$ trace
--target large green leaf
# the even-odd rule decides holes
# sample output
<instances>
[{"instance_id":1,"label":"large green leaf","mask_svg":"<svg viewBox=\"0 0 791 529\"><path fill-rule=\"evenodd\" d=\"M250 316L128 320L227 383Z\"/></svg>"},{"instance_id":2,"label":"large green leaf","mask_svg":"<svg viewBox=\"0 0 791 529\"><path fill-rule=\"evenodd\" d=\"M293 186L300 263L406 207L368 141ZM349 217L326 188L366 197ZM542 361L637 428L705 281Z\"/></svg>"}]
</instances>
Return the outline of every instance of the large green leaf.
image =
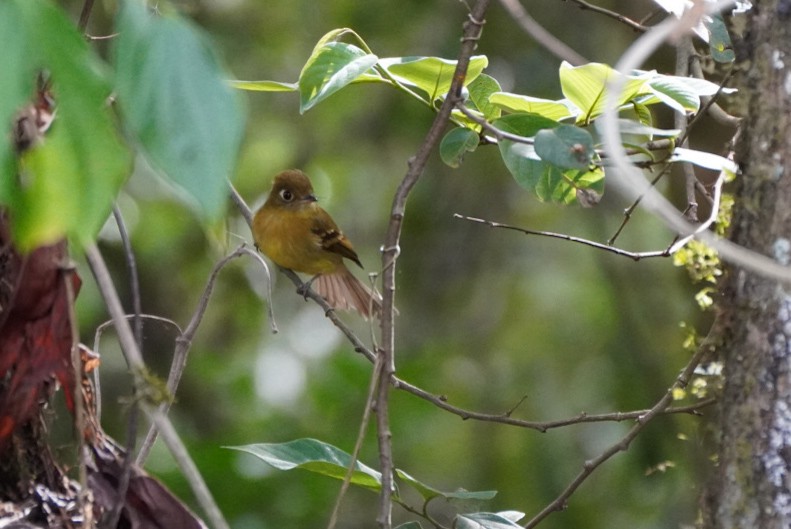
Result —
<instances>
[{"instance_id":1,"label":"large green leaf","mask_svg":"<svg viewBox=\"0 0 791 529\"><path fill-rule=\"evenodd\" d=\"M141 2L125 1L116 24L119 34L113 50L119 104L126 123L140 142L150 161L197 202L200 212L209 219L217 218L224 210L227 194L227 180L232 174L243 131L243 115L238 93L230 87L213 51L200 31L181 18L149 16Z\"/></svg>"},{"instance_id":2,"label":"large green leaf","mask_svg":"<svg viewBox=\"0 0 791 529\"><path fill-rule=\"evenodd\" d=\"M733 50L733 45L726 25L721 13L715 13L710 15L710 19L705 24L709 34L709 45L712 58L716 61L722 63L727 63L735 61L735 54Z\"/></svg>"},{"instance_id":3,"label":"large green leaf","mask_svg":"<svg viewBox=\"0 0 791 529\"><path fill-rule=\"evenodd\" d=\"M325 41L326 35L315 49L303 68L298 83L300 94L300 112L303 113L331 95L356 80L370 69L377 62L378 58L351 44L340 42Z\"/></svg>"},{"instance_id":4,"label":"large green leaf","mask_svg":"<svg viewBox=\"0 0 791 529\"><path fill-rule=\"evenodd\" d=\"M0 63L2 70L0 85L0 117L6 124L23 103L32 97L36 70L45 69L50 74L57 101L57 117L44 142L25 153L17 169L5 140L0 155L3 171L0 189L0 201L10 209L18 245L25 250L69 234L77 243L85 243L94 237L106 219L115 196L127 173L130 158L117 133L107 103L110 87L99 60L93 55L71 22L58 8L43 0L6 0L0 4L0 26L5 42ZM15 177L18 168L21 178Z\"/></svg>"},{"instance_id":5,"label":"large green leaf","mask_svg":"<svg viewBox=\"0 0 791 529\"><path fill-rule=\"evenodd\" d=\"M378 63L400 82L419 88L428 95L428 100L432 101L446 94L450 87L457 64L456 60L449 60L436 57L399 57L381 59ZM465 79L465 86L474 81L488 64L487 56L479 55L471 57Z\"/></svg>"},{"instance_id":6,"label":"large green leaf","mask_svg":"<svg viewBox=\"0 0 791 529\"><path fill-rule=\"evenodd\" d=\"M497 80L485 74L479 74L468 86L470 98L475 106L488 121L501 117L501 109L490 100L491 95L495 93L500 92L501 88Z\"/></svg>"},{"instance_id":7,"label":"large green leaf","mask_svg":"<svg viewBox=\"0 0 791 529\"><path fill-rule=\"evenodd\" d=\"M327 476L342 480L346 475L351 462L351 455L329 444L313 439L299 439L290 442L275 444L265 443L231 447L226 448L247 452L257 457L274 468L281 470L288 470L299 468ZM381 474L375 470L356 460L351 479L351 483L373 490L381 490Z\"/></svg>"},{"instance_id":8,"label":"large green leaf","mask_svg":"<svg viewBox=\"0 0 791 529\"><path fill-rule=\"evenodd\" d=\"M498 92L491 95L489 99L491 103L509 112L520 113L518 112L534 113L553 120L559 120L574 115L574 111L579 111L566 100L555 101L529 96L504 92Z\"/></svg>"},{"instance_id":9,"label":"large green leaf","mask_svg":"<svg viewBox=\"0 0 791 529\"><path fill-rule=\"evenodd\" d=\"M580 203L587 204L594 201L591 197L602 195L604 184L604 174L602 168L586 169L564 169L541 159L533 144L503 139L498 144L503 161L507 168L519 185L535 193L539 200L570 204L578 200L578 196L581 192L586 199ZM495 121L493 125L501 130L529 138L536 136L540 131L552 129L561 125L554 121L534 114L512 114Z\"/></svg>"},{"instance_id":10,"label":"large green leaf","mask_svg":"<svg viewBox=\"0 0 791 529\"><path fill-rule=\"evenodd\" d=\"M536 154L543 160L561 168L570 169L586 169L591 166L595 153L593 139L588 131L572 125L561 125L557 127L539 131L535 138L535 146Z\"/></svg>"},{"instance_id":11,"label":"large green leaf","mask_svg":"<svg viewBox=\"0 0 791 529\"><path fill-rule=\"evenodd\" d=\"M466 153L474 151L477 147L480 139L478 133L467 128L457 127L448 132L443 138L440 145L440 154L442 161L451 167L456 168L460 166Z\"/></svg>"},{"instance_id":12,"label":"large green leaf","mask_svg":"<svg viewBox=\"0 0 791 529\"><path fill-rule=\"evenodd\" d=\"M571 66L568 62L563 62L559 73L562 92L570 102L580 109L580 113L577 118L577 123L588 123L603 112L607 103L606 92L609 84L621 74L607 65L599 63L591 63L577 67ZM625 76L624 84L618 97L616 107L619 108L643 92L645 84L650 75L645 73L631 76Z\"/></svg>"}]
</instances>

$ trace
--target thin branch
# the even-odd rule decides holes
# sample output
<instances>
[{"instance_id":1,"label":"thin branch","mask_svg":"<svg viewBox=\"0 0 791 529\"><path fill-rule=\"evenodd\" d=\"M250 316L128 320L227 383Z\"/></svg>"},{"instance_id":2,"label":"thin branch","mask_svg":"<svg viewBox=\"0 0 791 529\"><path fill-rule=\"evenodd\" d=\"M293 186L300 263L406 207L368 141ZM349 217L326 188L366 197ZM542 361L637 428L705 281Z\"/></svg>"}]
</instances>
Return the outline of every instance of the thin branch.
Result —
<instances>
[{"instance_id":1,"label":"thin branch","mask_svg":"<svg viewBox=\"0 0 791 529\"><path fill-rule=\"evenodd\" d=\"M432 394L421 388L396 377L392 381L394 388L405 391L465 420L472 420L495 423L533 430L543 433L549 430L577 424L608 422L619 422L637 419L650 411L650 409L637 410L626 412L614 412L598 414L590 414L582 412L572 417L548 421L530 421L511 417L511 409L507 412L498 414L489 414L468 410L449 404L446 396ZM686 406L670 407L662 411L663 414L698 414L699 410L714 403L716 399L706 399Z\"/></svg>"},{"instance_id":2,"label":"thin branch","mask_svg":"<svg viewBox=\"0 0 791 529\"><path fill-rule=\"evenodd\" d=\"M183 332L176 338L176 344L167 383L168 395L174 396L176 392L186 366L187 358L195 335L206 311L217 278L221 270L232 260L246 254L260 261L265 271L268 291L267 300L271 328L273 333L277 332L271 301L271 278L268 267L256 252L251 251L246 244L242 244L239 248L216 263L210 275L192 319ZM137 456L137 465L143 466L157 437L157 430L156 425L152 424L149 430ZM163 415L167 415L172 401L168 399L159 405L159 410Z\"/></svg>"},{"instance_id":3,"label":"thin branch","mask_svg":"<svg viewBox=\"0 0 791 529\"><path fill-rule=\"evenodd\" d=\"M563 491L550 503L524 525L524 529L531 529L552 513L563 509L572 495L583 482L601 465L615 455L628 449L631 443L646 426L649 422L668 409L673 400L673 393L675 389L686 387L698 363L709 350L707 346L701 346L696 352L676 380L659 401L649 410L637 418L637 422L626 435L595 458L585 462L582 469Z\"/></svg>"},{"instance_id":4,"label":"thin branch","mask_svg":"<svg viewBox=\"0 0 791 529\"><path fill-rule=\"evenodd\" d=\"M117 291L101 254L95 244L90 244L85 247L85 255L99 289L116 328L120 344L128 363L132 368L135 383L138 389L144 389L146 383L143 377L146 367L120 302ZM155 405L144 400L140 402L145 412L160 431L162 438L191 487L196 498L215 529L230 529L210 492L204 480L175 429L167 416L161 413Z\"/></svg>"},{"instance_id":5,"label":"thin branch","mask_svg":"<svg viewBox=\"0 0 791 529\"><path fill-rule=\"evenodd\" d=\"M559 239L571 242L578 243L618 255L630 258L636 261L647 258L668 257L670 254L668 249L658 251L640 252L634 252L622 249L611 245L572 236L566 234L553 232L527 229L511 225L459 214L452 215L456 218L486 225L495 228L499 228L517 231L529 235L533 235Z\"/></svg>"},{"instance_id":6,"label":"thin branch","mask_svg":"<svg viewBox=\"0 0 791 529\"><path fill-rule=\"evenodd\" d=\"M390 379L395 373L395 314L394 305L396 268L399 252L399 244L406 203L410 192L421 176L429 157L437 145L455 106L462 100L461 91L471 56L476 48L485 22L484 17L490 0L478 0L465 23L455 71L448 93L416 154L409 160L407 172L396 191L391 208L390 220L384 242L382 259L383 269L383 305L381 323L382 332L381 349L378 354L383 355L382 380L377 398L377 420L382 486L378 524L384 529L389 529L392 524L391 514L392 509L393 468L391 440L387 412Z\"/></svg>"},{"instance_id":7,"label":"thin branch","mask_svg":"<svg viewBox=\"0 0 791 529\"><path fill-rule=\"evenodd\" d=\"M353 451L351 455L349 465L334 505L328 525L326 529L334 529L336 525L339 512L342 501L348 489L356 466L373 409L375 396L380 382L380 374L382 366L381 356L377 356L374 365L370 381L364 409Z\"/></svg>"},{"instance_id":8,"label":"thin branch","mask_svg":"<svg viewBox=\"0 0 791 529\"><path fill-rule=\"evenodd\" d=\"M80 16L78 23L78 30L82 33L84 33L87 27L91 12L94 4L94 0L85 0Z\"/></svg>"},{"instance_id":9,"label":"thin branch","mask_svg":"<svg viewBox=\"0 0 791 529\"><path fill-rule=\"evenodd\" d=\"M518 0L500 0L501 5L508 11L511 16L527 34L531 37L541 46L561 60L564 60L575 66L579 66L588 62L588 60L547 30L531 17L527 11Z\"/></svg>"},{"instance_id":10,"label":"thin branch","mask_svg":"<svg viewBox=\"0 0 791 529\"><path fill-rule=\"evenodd\" d=\"M588 10L605 15L618 21L628 26L635 31L644 32L648 30L649 28L638 22L634 21L627 17L616 12L595 5L583 0L569 0L578 5L581 10Z\"/></svg>"}]
</instances>

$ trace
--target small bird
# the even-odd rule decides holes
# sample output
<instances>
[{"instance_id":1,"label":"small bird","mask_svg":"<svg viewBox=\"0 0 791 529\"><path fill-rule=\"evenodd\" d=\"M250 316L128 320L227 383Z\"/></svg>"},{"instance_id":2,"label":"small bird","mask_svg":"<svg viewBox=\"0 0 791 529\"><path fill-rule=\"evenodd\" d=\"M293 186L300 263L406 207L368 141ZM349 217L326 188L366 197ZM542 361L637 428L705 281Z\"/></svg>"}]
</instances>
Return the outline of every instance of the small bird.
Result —
<instances>
[{"instance_id":1,"label":"small bird","mask_svg":"<svg viewBox=\"0 0 791 529\"><path fill-rule=\"evenodd\" d=\"M307 282L335 309L356 310L366 319L381 314L381 296L358 280L345 265L343 259L348 258L362 268L361 263L351 243L344 235L327 212L319 206L309 178L300 170L287 170L277 175L267 200L254 216L252 231L257 247L278 266L314 276Z\"/></svg>"}]
</instances>

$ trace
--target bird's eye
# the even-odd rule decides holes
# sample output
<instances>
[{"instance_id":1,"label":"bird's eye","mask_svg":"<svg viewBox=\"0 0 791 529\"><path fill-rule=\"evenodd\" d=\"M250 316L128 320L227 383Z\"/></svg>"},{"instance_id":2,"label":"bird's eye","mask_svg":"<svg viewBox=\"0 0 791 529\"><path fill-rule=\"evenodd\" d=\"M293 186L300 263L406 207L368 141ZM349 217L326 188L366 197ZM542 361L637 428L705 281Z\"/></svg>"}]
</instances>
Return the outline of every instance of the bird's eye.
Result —
<instances>
[{"instance_id":1,"label":"bird's eye","mask_svg":"<svg viewBox=\"0 0 791 529\"><path fill-rule=\"evenodd\" d=\"M286 202L290 202L294 199L294 195L292 191L288 189L283 189L279 192L279 196Z\"/></svg>"}]
</instances>

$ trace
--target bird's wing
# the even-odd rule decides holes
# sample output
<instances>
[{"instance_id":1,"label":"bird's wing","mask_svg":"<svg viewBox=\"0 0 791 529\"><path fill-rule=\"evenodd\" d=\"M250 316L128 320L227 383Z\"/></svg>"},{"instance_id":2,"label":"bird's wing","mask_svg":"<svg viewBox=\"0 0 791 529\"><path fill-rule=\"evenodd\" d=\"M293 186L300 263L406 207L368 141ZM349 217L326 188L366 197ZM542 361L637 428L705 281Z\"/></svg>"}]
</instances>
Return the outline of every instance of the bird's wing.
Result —
<instances>
[{"instance_id":1,"label":"bird's wing","mask_svg":"<svg viewBox=\"0 0 791 529\"><path fill-rule=\"evenodd\" d=\"M362 265L350 241L346 238L326 211L319 209L313 220L312 232L319 237L321 246L324 250L338 254L353 261L362 268Z\"/></svg>"}]
</instances>

